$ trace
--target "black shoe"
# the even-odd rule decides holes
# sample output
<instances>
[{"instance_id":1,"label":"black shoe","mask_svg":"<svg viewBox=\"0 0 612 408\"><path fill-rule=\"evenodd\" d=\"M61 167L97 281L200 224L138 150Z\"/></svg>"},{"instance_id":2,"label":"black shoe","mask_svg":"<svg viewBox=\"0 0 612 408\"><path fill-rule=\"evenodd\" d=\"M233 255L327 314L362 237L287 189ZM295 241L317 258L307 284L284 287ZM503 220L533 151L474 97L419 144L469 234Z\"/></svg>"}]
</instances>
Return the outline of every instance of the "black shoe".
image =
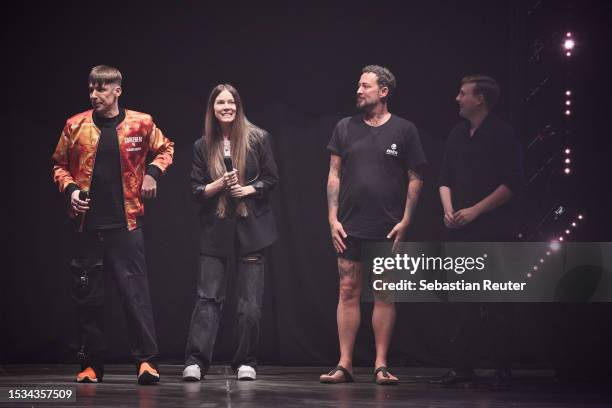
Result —
<instances>
[{"instance_id":1,"label":"black shoe","mask_svg":"<svg viewBox=\"0 0 612 408\"><path fill-rule=\"evenodd\" d=\"M490 384L489 389L493 391L506 391L512 389L512 375L510 369L497 369L492 380Z\"/></svg>"},{"instance_id":2,"label":"black shoe","mask_svg":"<svg viewBox=\"0 0 612 408\"><path fill-rule=\"evenodd\" d=\"M435 385L451 385L463 382L470 382L474 380L475 376L473 370L461 370L451 369L443 375L439 377L429 380L429 383Z\"/></svg>"}]
</instances>

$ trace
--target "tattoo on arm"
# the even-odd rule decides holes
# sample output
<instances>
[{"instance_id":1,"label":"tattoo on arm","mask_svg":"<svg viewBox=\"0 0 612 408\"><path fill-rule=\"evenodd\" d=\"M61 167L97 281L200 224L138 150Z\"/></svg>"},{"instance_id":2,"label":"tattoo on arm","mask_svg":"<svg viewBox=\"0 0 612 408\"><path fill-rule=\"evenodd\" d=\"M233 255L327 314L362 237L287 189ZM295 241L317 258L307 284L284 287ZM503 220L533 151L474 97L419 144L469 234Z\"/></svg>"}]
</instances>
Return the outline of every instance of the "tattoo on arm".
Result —
<instances>
[{"instance_id":1,"label":"tattoo on arm","mask_svg":"<svg viewBox=\"0 0 612 408\"><path fill-rule=\"evenodd\" d=\"M418 180L422 182L422 178L421 175L414 171L410 169L408 171L409 182L413 180Z\"/></svg>"},{"instance_id":2,"label":"tattoo on arm","mask_svg":"<svg viewBox=\"0 0 612 408\"><path fill-rule=\"evenodd\" d=\"M339 195L340 173L340 168L341 158L338 156L332 155L330 161L330 168L328 178L327 190L328 208L338 207L339 203L338 199Z\"/></svg>"},{"instance_id":3,"label":"tattoo on arm","mask_svg":"<svg viewBox=\"0 0 612 408\"><path fill-rule=\"evenodd\" d=\"M406 202L405 212L405 216L410 219L418 202L419 197L423 182L421 175L416 172L412 170L408 170L408 188Z\"/></svg>"},{"instance_id":4,"label":"tattoo on arm","mask_svg":"<svg viewBox=\"0 0 612 408\"><path fill-rule=\"evenodd\" d=\"M339 203L338 200L339 194L339 190L338 186L331 183L328 183L327 191L328 207L338 207Z\"/></svg>"}]
</instances>

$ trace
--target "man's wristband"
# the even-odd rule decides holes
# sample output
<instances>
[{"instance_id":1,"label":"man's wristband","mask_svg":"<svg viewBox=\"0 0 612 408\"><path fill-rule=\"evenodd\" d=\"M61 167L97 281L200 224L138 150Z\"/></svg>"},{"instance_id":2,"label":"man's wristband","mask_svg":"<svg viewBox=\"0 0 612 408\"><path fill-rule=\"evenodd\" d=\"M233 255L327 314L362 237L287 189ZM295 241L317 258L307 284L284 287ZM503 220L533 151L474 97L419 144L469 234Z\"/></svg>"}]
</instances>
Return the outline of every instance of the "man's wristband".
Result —
<instances>
[{"instance_id":1,"label":"man's wristband","mask_svg":"<svg viewBox=\"0 0 612 408\"><path fill-rule=\"evenodd\" d=\"M159 178L161 176L162 172L158 167L153 164L149 164L146 171L146 174L154 178L156 182Z\"/></svg>"},{"instance_id":2,"label":"man's wristband","mask_svg":"<svg viewBox=\"0 0 612 408\"><path fill-rule=\"evenodd\" d=\"M72 200L71 199L72 193L77 190L79 190L79 186L75 183L72 183L68 185L65 190L65 194L68 201Z\"/></svg>"}]
</instances>

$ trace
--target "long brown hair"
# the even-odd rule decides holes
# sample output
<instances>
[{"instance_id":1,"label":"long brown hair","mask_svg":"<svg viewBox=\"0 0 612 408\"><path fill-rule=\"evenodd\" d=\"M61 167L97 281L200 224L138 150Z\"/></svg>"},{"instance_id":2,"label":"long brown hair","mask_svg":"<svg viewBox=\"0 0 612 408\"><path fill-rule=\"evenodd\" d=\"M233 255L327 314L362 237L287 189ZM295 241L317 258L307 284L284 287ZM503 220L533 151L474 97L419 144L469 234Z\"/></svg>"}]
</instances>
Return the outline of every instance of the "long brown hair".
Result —
<instances>
[{"instance_id":1,"label":"long brown hair","mask_svg":"<svg viewBox=\"0 0 612 408\"><path fill-rule=\"evenodd\" d=\"M238 171L239 184L245 186L245 177L246 159L254 144L261 134L261 130L247 120L245 115L241 98L236 88L229 84L219 84L213 88L209 96L205 115L204 128L202 138L207 152L209 174L213 180L220 178L226 171L223 159L223 138L222 131L214 112L214 103L219 94L224 91L231 92L236 105L236 114L232 124L230 136L231 148L231 154L233 165ZM219 199L216 213L221 219L235 210L227 204L233 202L228 192L224 192ZM241 216L248 216L247 207L241 199L236 200L235 213Z\"/></svg>"}]
</instances>

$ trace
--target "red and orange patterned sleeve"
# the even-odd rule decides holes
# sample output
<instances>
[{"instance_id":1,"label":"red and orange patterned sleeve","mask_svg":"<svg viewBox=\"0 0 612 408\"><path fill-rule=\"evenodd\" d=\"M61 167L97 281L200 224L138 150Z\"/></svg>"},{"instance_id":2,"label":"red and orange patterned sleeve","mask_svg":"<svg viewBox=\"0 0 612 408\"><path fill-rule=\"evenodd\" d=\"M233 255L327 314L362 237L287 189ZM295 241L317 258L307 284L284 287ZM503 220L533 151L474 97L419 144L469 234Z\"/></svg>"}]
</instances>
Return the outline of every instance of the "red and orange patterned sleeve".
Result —
<instances>
[{"instance_id":1,"label":"red and orange patterned sleeve","mask_svg":"<svg viewBox=\"0 0 612 408\"><path fill-rule=\"evenodd\" d=\"M63 193L70 184L76 184L72 175L69 170L69 137L70 127L67 122L61 133L57 146L52 156L53 167L52 172L53 181L58 185L59 191Z\"/></svg>"},{"instance_id":2,"label":"red and orange patterned sleeve","mask_svg":"<svg viewBox=\"0 0 612 408\"><path fill-rule=\"evenodd\" d=\"M164 174L168 167L172 164L174 152L174 143L164 136L161 130L153 122L149 138L149 150L156 155L150 164L154 165L160 169Z\"/></svg>"}]
</instances>

